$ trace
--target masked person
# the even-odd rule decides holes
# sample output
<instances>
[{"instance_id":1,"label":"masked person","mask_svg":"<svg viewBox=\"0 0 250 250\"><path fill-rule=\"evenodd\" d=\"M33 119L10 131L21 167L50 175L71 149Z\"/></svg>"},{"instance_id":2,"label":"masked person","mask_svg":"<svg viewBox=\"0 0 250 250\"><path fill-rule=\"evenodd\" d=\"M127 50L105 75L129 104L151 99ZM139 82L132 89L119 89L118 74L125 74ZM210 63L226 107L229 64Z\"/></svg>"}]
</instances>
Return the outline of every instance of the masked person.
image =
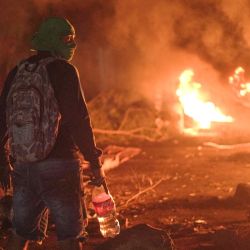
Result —
<instances>
[{"instance_id":1,"label":"masked person","mask_svg":"<svg viewBox=\"0 0 250 250\"><path fill-rule=\"evenodd\" d=\"M95 185L101 185L104 181L104 176L99 159L101 152L96 146L92 130L90 119L84 98L82 94L78 71L70 62L74 54L76 47L74 27L67 19L54 17L42 22L37 32L32 39L32 49L37 51L36 55L24 60L8 74L1 96L0 103L0 174L2 187L5 189L9 187L10 183L9 175L10 171L9 163L11 158L13 169L12 173L13 189L13 233L9 241L8 249L27 249L29 241L35 241L43 239L45 235L40 222L48 208L55 224L58 241L61 249L83 249L79 239L84 231L80 184L80 164L82 156L89 163ZM22 140L28 141L34 139L34 132L31 125L36 116L33 114L34 110L28 110L15 116L15 109L8 106L15 102L17 107L21 106L26 107L30 102L34 102L33 95L37 95L38 90L33 87L31 98L27 99L27 92L20 93L23 99L14 95L15 91L14 84L19 79L27 81L20 71L29 72L36 71L42 62L45 66L47 75L55 97L59 114L57 134L52 147L44 158L37 161L33 159L33 147L28 154L31 158L22 161L19 156L24 148L18 148L16 144L11 141L11 136L16 136L18 143L26 145ZM51 133L49 125L55 117L55 113L48 115L46 129ZM40 113L44 112L45 106L41 108L42 99L41 103L37 105ZM10 129L13 118L17 124ZM19 92L27 91L20 88ZM48 79L44 77L38 79ZM16 151L12 152L13 147Z\"/></svg>"}]
</instances>

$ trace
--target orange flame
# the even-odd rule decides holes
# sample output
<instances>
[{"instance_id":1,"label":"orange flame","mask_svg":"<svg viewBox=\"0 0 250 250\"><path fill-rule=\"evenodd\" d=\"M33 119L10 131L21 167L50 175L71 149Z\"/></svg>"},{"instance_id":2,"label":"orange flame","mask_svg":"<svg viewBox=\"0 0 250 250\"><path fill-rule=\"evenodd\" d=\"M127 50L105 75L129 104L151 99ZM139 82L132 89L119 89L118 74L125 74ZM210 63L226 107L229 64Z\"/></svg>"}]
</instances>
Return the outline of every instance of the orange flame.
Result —
<instances>
[{"instance_id":1,"label":"orange flame","mask_svg":"<svg viewBox=\"0 0 250 250\"><path fill-rule=\"evenodd\" d=\"M245 70L241 67L237 67L234 72L234 75L230 76L229 78L229 82L232 86L239 97L246 97L250 92L250 83L245 81Z\"/></svg>"},{"instance_id":2,"label":"orange flame","mask_svg":"<svg viewBox=\"0 0 250 250\"><path fill-rule=\"evenodd\" d=\"M194 72L190 69L186 69L188 70L183 71L179 78L179 87L176 92L176 93L183 108L184 113L191 118L197 123L198 129L207 129L211 128L212 122L233 122L233 118L230 116L224 115L222 111L212 102L208 101L205 101L205 97L201 90L202 86L200 83L193 81Z\"/></svg>"}]
</instances>

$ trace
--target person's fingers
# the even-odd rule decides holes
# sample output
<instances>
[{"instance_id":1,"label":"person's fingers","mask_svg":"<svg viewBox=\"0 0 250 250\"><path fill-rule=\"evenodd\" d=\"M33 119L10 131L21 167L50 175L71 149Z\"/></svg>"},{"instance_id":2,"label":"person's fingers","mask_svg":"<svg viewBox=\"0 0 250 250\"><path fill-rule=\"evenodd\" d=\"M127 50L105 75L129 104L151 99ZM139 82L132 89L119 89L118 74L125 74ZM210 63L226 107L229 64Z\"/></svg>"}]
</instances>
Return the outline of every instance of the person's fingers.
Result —
<instances>
[{"instance_id":1,"label":"person's fingers","mask_svg":"<svg viewBox=\"0 0 250 250\"><path fill-rule=\"evenodd\" d=\"M0 184L4 192L5 192L9 189L11 188L11 177L8 175L4 176L3 176L0 182Z\"/></svg>"},{"instance_id":2,"label":"person's fingers","mask_svg":"<svg viewBox=\"0 0 250 250\"><path fill-rule=\"evenodd\" d=\"M102 178L92 178L89 182L90 185L99 186L101 186L104 182L104 177L100 177Z\"/></svg>"},{"instance_id":3,"label":"person's fingers","mask_svg":"<svg viewBox=\"0 0 250 250\"><path fill-rule=\"evenodd\" d=\"M9 186L7 177L4 184L5 188L5 191L7 191Z\"/></svg>"},{"instance_id":4,"label":"person's fingers","mask_svg":"<svg viewBox=\"0 0 250 250\"><path fill-rule=\"evenodd\" d=\"M83 226L86 228L88 225L88 218L85 218L83 221Z\"/></svg>"},{"instance_id":5,"label":"person's fingers","mask_svg":"<svg viewBox=\"0 0 250 250\"><path fill-rule=\"evenodd\" d=\"M8 179L7 188L10 189L11 187L11 179L10 178Z\"/></svg>"}]
</instances>

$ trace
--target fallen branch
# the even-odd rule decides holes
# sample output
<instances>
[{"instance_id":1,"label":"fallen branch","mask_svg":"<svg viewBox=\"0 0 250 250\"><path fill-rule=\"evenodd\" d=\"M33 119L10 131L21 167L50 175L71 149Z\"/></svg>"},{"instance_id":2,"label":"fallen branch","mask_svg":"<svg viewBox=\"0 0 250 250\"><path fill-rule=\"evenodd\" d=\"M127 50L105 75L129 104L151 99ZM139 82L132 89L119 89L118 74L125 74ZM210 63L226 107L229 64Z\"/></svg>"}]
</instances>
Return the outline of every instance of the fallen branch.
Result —
<instances>
[{"instance_id":1,"label":"fallen branch","mask_svg":"<svg viewBox=\"0 0 250 250\"><path fill-rule=\"evenodd\" d=\"M124 207L127 207L129 203L137 198L141 195L153 189L161 183L164 179L162 178L153 185L139 192L133 196L129 199L127 201L121 208L120 206L120 209Z\"/></svg>"},{"instance_id":2,"label":"fallen branch","mask_svg":"<svg viewBox=\"0 0 250 250\"><path fill-rule=\"evenodd\" d=\"M226 145L217 144L212 142L207 142L203 143L204 146L208 146L213 147L219 149L236 149L249 148L250 150L250 143L242 143L238 144Z\"/></svg>"},{"instance_id":3,"label":"fallen branch","mask_svg":"<svg viewBox=\"0 0 250 250\"><path fill-rule=\"evenodd\" d=\"M95 128L93 129L94 133L104 134L115 135L121 135L128 136L140 139L146 140L151 142L155 142L156 141L155 139L145 135L137 135L133 133L145 130L145 128L139 128L131 130L111 130L97 129Z\"/></svg>"}]
</instances>

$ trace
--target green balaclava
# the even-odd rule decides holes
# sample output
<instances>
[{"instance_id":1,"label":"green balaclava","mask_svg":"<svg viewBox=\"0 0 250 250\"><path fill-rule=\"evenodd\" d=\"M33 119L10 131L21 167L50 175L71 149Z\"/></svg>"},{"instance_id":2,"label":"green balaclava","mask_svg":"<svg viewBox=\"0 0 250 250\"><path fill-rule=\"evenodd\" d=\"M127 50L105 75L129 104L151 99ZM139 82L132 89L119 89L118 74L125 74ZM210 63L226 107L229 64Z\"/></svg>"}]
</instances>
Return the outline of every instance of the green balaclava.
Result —
<instances>
[{"instance_id":1,"label":"green balaclava","mask_svg":"<svg viewBox=\"0 0 250 250\"><path fill-rule=\"evenodd\" d=\"M67 19L55 17L50 17L41 23L37 33L33 37L31 42L32 46L32 50L41 51L50 51L53 55L58 56L67 60L70 61L73 57L76 46L75 39L74 41L75 32L74 28L70 22Z\"/></svg>"}]
</instances>

